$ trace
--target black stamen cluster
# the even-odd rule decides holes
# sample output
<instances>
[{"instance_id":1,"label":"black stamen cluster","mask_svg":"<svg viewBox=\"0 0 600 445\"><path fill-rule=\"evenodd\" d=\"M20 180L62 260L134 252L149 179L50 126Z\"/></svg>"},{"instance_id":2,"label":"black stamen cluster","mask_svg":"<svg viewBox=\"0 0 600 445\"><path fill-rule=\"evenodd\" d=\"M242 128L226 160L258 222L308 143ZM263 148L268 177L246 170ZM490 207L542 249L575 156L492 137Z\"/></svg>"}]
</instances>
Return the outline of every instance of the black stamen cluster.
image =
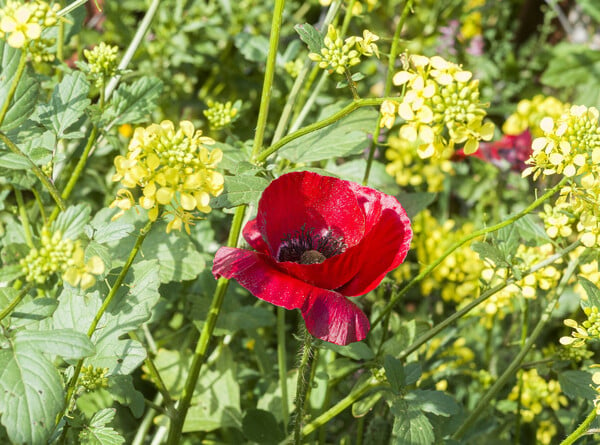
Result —
<instances>
[{"instance_id":1,"label":"black stamen cluster","mask_svg":"<svg viewBox=\"0 0 600 445\"><path fill-rule=\"evenodd\" d=\"M302 263L301 262L304 253L312 250L320 252L325 258L329 258L343 252L347 246L344 242L343 237L338 237L334 236L330 228L324 235L314 233L314 228L307 229L305 223L301 229L287 235L282 239L277 258L280 263L285 261Z\"/></svg>"}]
</instances>

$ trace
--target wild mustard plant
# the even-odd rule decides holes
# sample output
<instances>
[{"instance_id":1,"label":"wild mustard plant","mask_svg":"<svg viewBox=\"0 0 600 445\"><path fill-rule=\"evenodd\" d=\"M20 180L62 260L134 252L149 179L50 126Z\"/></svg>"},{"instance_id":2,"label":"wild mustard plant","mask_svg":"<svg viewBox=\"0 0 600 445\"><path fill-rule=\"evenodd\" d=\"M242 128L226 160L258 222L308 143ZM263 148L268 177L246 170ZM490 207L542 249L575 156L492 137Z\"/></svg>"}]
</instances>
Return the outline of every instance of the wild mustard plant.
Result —
<instances>
[{"instance_id":1,"label":"wild mustard plant","mask_svg":"<svg viewBox=\"0 0 600 445\"><path fill-rule=\"evenodd\" d=\"M208 150L207 145L215 144L213 139L202 135L202 130L196 130L190 121L182 121L177 131L172 121L164 121L145 128L139 127L134 131L126 156L117 156L114 162L117 169L112 181L119 181L125 187L118 190L117 197L110 206L120 208L114 219L136 204L132 191L139 187L142 192L137 201L141 207L147 210L149 219L153 221L159 217L162 206L168 206L166 213L172 215L166 231L186 229L189 234L189 227L195 217L192 212L196 210L203 213L208 213L212 210L209 204L210 196L217 196L223 191L224 181L223 176L214 169L223 157L220 149Z\"/></svg>"},{"instance_id":2,"label":"wild mustard plant","mask_svg":"<svg viewBox=\"0 0 600 445\"><path fill-rule=\"evenodd\" d=\"M519 390L518 385L514 386L508 397L509 400L519 401L522 406L521 415L524 422L532 422L542 411L546 407L550 408L554 411L558 411L560 408L568 405L567 399L562 393L559 381L552 379L547 380L538 374L538 370L534 368L523 372L521 377L523 385L520 400L519 399Z\"/></svg>"},{"instance_id":3,"label":"wild mustard plant","mask_svg":"<svg viewBox=\"0 0 600 445\"><path fill-rule=\"evenodd\" d=\"M472 79L472 73L438 56L430 58L419 55L410 55L407 60L403 70L395 74L393 81L396 86L402 87L404 94L397 103L384 102L381 110L383 117L380 125L391 128L395 121L395 110L404 123L400 128L400 137L419 144L417 152L421 158L440 156L446 148L454 149L456 144L464 144L464 154L474 153L478 148L480 140L490 141L493 136L495 126L490 122L484 122L486 104L480 102L479 82Z\"/></svg>"},{"instance_id":4,"label":"wild mustard plant","mask_svg":"<svg viewBox=\"0 0 600 445\"><path fill-rule=\"evenodd\" d=\"M530 130L535 138L543 135L543 131L540 127L541 120L546 117L557 119L568 109L570 105L566 104L551 96L536 95L531 100L525 99L518 102L515 112L509 116L502 126L502 130L505 134L512 135L518 135L526 130Z\"/></svg>"},{"instance_id":5,"label":"wild mustard plant","mask_svg":"<svg viewBox=\"0 0 600 445\"><path fill-rule=\"evenodd\" d=\"M92 365L83 366L81 372L81 376L79 382L80 387L84 389L86 392L90 392L99 389L108 387L108 380L107 376L109 369L107 368L99 368Z\"/></svg>"},{"instance_id":6,"label":"wild mustard plant","mask_svg":"<svg viewBox=\"0 0 600 445\"><path fill-rule=\"evenodd\" d=\"M587 319L580 324L576 321L572 319L565 319L564 324L573 329L570 336L565 336L560 338L560 343L564 345L569 345L576 348L582 346L591 341L600 339L600 308L593 306L588 306L583 309Z\"/></svg>"},{"instance_id":7,"label":"wild mustard plant","mask_svg":"<svg viewBox=\"0 0 600 445\"><path fill-rule=\"evenodd\" d=\"M230 126L235 121L238 116L239 108L239 104L233 104L229 101L225 103L217 102L210 100L207 101L208 109L203 111L204 116L206 117L211 128L216 129L221 129Z\"/></svg>"},{"instance_id":8,"label":"wild mustard plant","mask_svg":"<svg viewBox=\"0 0 600 445\"><path fill-rule=\"evenodd\" d=\"M58 22L58 18L56 14L60 8L60 4L54 3L51 7L49 3L39 0L25 3L9 0L0 11L0 38L5 38L10 47L17 48L27 48L29 44L42 40L42 33L44 29L54 26ZM51 40L44 40L44 44L51 44Z\"/></svg>"},{"instance_id":9,"label":"wild mustard plant","mask_svg":"<svg viewBox=\"0 0 600 445\"><path fill-rule=\"evenodd\" d=\"M51 234L49 229L44 227L41 232L41 246L37 248L32 248L26 257L21 260L20 264L27 281L43 285L53 274L61 274L63 280L73 286L78 286L84 290L91 287L95 284L97 275L101 275L104 271L104 265L99 256L92 256L85 262L83 249L80 242L63 237L59 230Z\"/></svg>"},{"instance_id":10,"label":"wild mustard plant","mask_svg":"<svg viewBox=\"0 0 600 445\"><path fill-rule=\"evenodd\" d=\"M108 45L102 42L90 50L86 49L83 52L88 62L87 68L89 77L95 82L96 87L100 88L111 78L117 73L118 55L118 47Z\"/></svg>"},{"instance_id":11,"label":"wild mustard plant","mask_svg":"<svg viewBox=\"0 0 600 445\"><path fill-rule=\"evenodd\" d=\"M356 37L350 37L344 40L339 35L338 31L333 25L329 25L327 34L324 40L324 46L319 53L309 53L308 57L312 60L318 63L319 67L323 69L328 69L339 74L344 74L347 69L360 63L360 52L355 48L356 42Z\"/></svg>"}]
</instances>

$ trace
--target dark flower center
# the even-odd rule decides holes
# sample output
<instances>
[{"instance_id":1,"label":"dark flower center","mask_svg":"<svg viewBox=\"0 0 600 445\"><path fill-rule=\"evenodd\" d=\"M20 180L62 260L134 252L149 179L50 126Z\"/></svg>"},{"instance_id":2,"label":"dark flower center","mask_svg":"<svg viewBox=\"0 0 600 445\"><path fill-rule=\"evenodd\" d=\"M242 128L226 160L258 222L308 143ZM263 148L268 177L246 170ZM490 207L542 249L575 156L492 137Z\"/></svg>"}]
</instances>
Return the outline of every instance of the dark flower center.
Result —
<instances>
[{"instance_id":1,"label":"dark flower center","mask_svg":"<svg viewBox=\"0 0 600 445\"><path fill-rule=\"evenodd\" d=\"M336 237L330 229L321 234L315 234L313 229L308 229L303 225L300 230L287 235L283 238L277 256L277 261L282 262L288 261L303 264L319 264L323 262L328 258L342 253L347 247L342 237Z\"/></svg>"}]
</instances>

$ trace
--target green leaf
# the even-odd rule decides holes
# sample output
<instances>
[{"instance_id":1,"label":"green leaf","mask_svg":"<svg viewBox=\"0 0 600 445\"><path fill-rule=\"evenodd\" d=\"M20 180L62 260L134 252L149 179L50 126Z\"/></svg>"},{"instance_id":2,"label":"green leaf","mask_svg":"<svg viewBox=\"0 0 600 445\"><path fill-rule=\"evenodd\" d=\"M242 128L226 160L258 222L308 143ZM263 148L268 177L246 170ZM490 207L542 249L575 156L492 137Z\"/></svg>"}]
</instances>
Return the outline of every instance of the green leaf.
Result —
<instances>
[{"instance_id":1,"label":"green leaf","mask_svg":"<svg viewBox=\"0 0 600 445\"><path fill-rule=\"evenodd\" d=\"M145 76L137 80L131 84L121 84L114 93L102 119L105 127L111 127L116 125L137 123L146 120L148 116L154 108L157 100L162 90L163 85L162 81L154 77Z\"/></svg>"},{"instance_id":2,"label":"green leaf","mask_svg":"<svg viewBox=\"0 0 600 445\"><path fill-rule=\"evenodd\" d=\"M600 73L600 51L593 50L582 44L560 43L553 48L551 58L547 68L541 78L541 82L546 85L557 88L566 87L570 87L590 83L591 80L598 84L598 73Z\"/></svg>"},{"instance_id":3,"label":"green leaf","mask_svg":"<svg viewBox=\"0 0 600 445\"><path fill-rule=\"evenodd\" d=\"M118 219L114 221L110 221L114 213L114 209L104 208L97 213L89 224L85 229L86 233L90 239L94 240L101 244L117 241L126 237L132 233L136 227L132 224Z\"/></svg>"},{"instance_id":4,"label":"green leaf","mask_svg":"<svg viewBox=\"0 0 600 445\"><path fill-rule=\"evenodd\" d=\"M544 229L543 224L538 216L529 214L517 220L513 225L515 225L519 233L520 237L529 242L545 243L549 241L549 238Z\"/></svg>"},{"instance_id":5,"label":"green leaf","mask_svg":"<svg viewBox=\"0 0 600 445\"><path fill-rule=\"evenodd\" d=\"M142 393L136 390L133 384L133 378L129 375L113 375L108 378L108 391L114 399L114 400L123 405L129 407L132 413L136 418L140 418L143 414L145 405Z\"/></svg>"},{"instance_id":6,"label":"green leaf","mask_svg":"<svg viewBox=\"0 0 600 445\"><path fill-rule=\"evenodd\" d=\"M53 232L60 231L63 238L67 239L76 240L80 237L86 224L89 222L91 209L88 204L81 204L74 206L69 206L65 211L61 212L52 225L51 230Z\"/></svg>"},{"instance_id":7,"label":"green leaf","mask_svg":"<svg viewBox=\"0 0 600 445\"><path fill-rule=\"evenodd\" d=\"M66 74L60 83L55 86L49 104L40 106L39 115L38 115L40 122L47 128L55 133L58 138L78 138L84 135L79 131L73 132L67 135L67 131L84 116L84 112L90 104L88 97L90 86L84 73L80 71L75 71Z\"/></svg>"},{"instance_id":8,"label":"green leaf","mask_svg":"<svg viewBox=\"0 0 600 445\"><path fill-rule=\"evenodd\" d=\"M409 218L412 218L424 210L436 199L437 195L436 193L423 192L419 192L409 193L406 192L395 195L402 206L406 211Z\"/></svg>"},{"instance_id":9,"label":"green leaf","mask_svg":"<svg viewBox=\"0 0 600 445\"><path fill-rule=\"evenodd\" d=\"M507 263L503 254L494 246L486 242L475 241L470 246L472 250L478 254L481 260L485 260L487 259L493 262L497 266L506 265Z\"/></svg>"},{"instance_id":10,"label":"green leaf","mask_svg":"<svg viewBox=\"0 0 600 445\"><path fill-rule=\"evenodd\" d=\"M27 345L41 353L57 355L67 360L72 359L78 359L92 355L94 352L94 346L86 335L71 329L61 329L57 330L27 330L18 332L14 340L15 347Z\"/></svg>"},{"instance_id":11,"label":"green leaf","mask_svg":"<svg viewBox=\"0 0 600 445\"><path fill-rule=\"evenodd\" d=\"M379 400L383 397L383 392L379 391L372 394L370 394L356 402L352 406L352 413L353 417L357 418L362 417L369 413Z\"/></svg>"},{"instance_id":12,"label":"green leaf","mask_svg":"<svg viewBox=\"0 0 600 445\"><path fill-rule=\"evenodd\" d=\"M375 356L375 354L369 346L364 342L357 342L344 346L342 346L324 342L321 346L326 349L330 349L336 352L341 355L357 360L372 360Z\"/></svg>"},{"instance_id":13,"label":"green leaf","mask_svg":"<svg viewBox=\"0 0 600 445\"><path fill-rule=\"evenodd\" d=\"M581 305L584 307L596 307L600 310L600 290L594 283L582 276L578 276L578 280L581 285L584 289L588 297L588 301L581 300Z\"/></svg>"},{"instance_id":14,"label":"green leaf","mask_svg":"<svg viewBox=\"0 0 600 445\"><path fill-rule=\"evenodd\" d=\"M592 18L598 23L600 23L600 4L595 0L576 0L576 3L580 6L584 13L588 15Z\"/></svg>"},{"instance_id":15,"label":"green leaf","mask_svg":"<svg viewBox=\"0 0 600 445\"><path fill-rule=\"evenodd\" d=\"M592 380L592 376L589 372L574 370L571 370L559 373L558 378L561 389L564 394L570 398L575 400L581 398L589 400L594 400L598 393L593 389L594 385Z\"/></svg>"},{"instance_id":16,"label":"green leaf","mask_svg":"<svg viewBox=\"0 0 600 445\"><path fill-rule=\"evenodd\" d=\"M435 415L447 417L457 414L459 411L459 407L456 401L450 396L440 391L424 390L415 389L405 396L405 400L414 406L424 411Z\"/></svg>"},{"instance_id":17,"label":"green leaf","mask_svg":"<svg viewBox=\"0 0 600 445\"><path fill-rule=\"evenodd\" d=\"M4 120L0 126L0 130L5 132L15 128L22 124L34 110L39 92L39 82L29 74L29 69L27 66L20 80ZM22 52L9 46L4 39L0 39L0 99L3 103L7 96L13 80L15 78Z\"/></svg>"},{"instance_id":18,"label":"green leaf","mask_svg":"<svg viewBox=\"0 0 600 445\"><path fill-rule=\"evenodd\" d=\"M432 426L428 419L419 409L412 406L406 401L398 398L393 401L391 405L391 411L395 417L393 428L393 439L391 443L398 445L429 445L434 443L435 438Z\"/></svg>"},{"instance_id":19,"label":"green leaf","mask_svg":"<svg viewBox=\"0 0 600 445\"><path fill-rule=\"evenodd\" d=\"M282 147L278 153L283 157L295 163L301 162L306 163L334 158L339 158L362 153L369 143L367 133L373 130L378 114L374 109L361 108L333 124L295 139Z\"/></svg>"},{"instance_id":20,"label":"green leaf","mask_svg":"<svg viewBox=\"0 0 600 445\"><path fill-rule=\"evenodd\" d=\"M20 264L13 264L9 265L3 265L0 268L0 282L10 282L24 274L23 270Z\"/></svg>"},{"instance_id":21,"label":"green leaf","mask_svg":"<svg viewBox=\"0 0 600 445\"><path fill-rule=\"evenodd\" d=\"M125 439L116 431L111 427L107 427L106 424L112 421L117 410L110 408L106 408L95 413L90 422L79 434L79 443L82 445L119 445L125 442Z\"/></svg>"},{"instance_id":22,"label":"green leaf","mask_svg":"<svg viewBox=\"0 0 600 445\"><path fill-rule=\"evenodd\" d=\"M281 428L279 426L273 414L270 412L259 409L248 409L242 421L242 430L244 434L249 440L262 444L277 444L284 439L285 435Z\"/></svg>"},{"instance_id":23,"label":"green leaf","mask_svg":"<svg viewBox=\"0 0 600 445\"><path fill-rule=\"evenodd\" d=\"M17 310L11 313L11 327L14 328L24 327L38 322L52 316L58 305L56 299L52 298L36 298L28 302L17 307Z\"/></svg>"},{"instance_id":24,"label":"green leaf","mask_svg":"<svg viewBox=\"0 0 600 445\"><path fill-rule=\"evenodd\" d=\"M406 386L414 384L418 381L422 374L422 370L421 365L417 362L411 362L406 365L404 369L405 375L405 384Z\"/></svg>"},{"instance_id":25,"label":"green leaf","mask_svg":"<svg viewBox=\"0 0 600 445\"><path fill-rule=\"evenodd\" d=\"M243 31L234 36L234 44L247 61L262 63L266 61L269 48L269 40L265 37L261 35L254 35Z\"/></svg>"},{"instance_id":26,"label":"green leaf","mask_svg":"<svg viewBox=\"0 0 600 445\"><path fill-rule=\"evenodd\" d=\"M0 156L0 167L1 167L13 170L26 170L31 168L32 164L27 157L13 153L2 153Z\"/></svg>"},{"instance_id":27,"label":"green leaf","mask_svg":"<svg viewBox=\"0 0 600 445\"><path fill-rule=\"evenodd\" d=\"M295 31L299 34L301 40L306 43L310 52L320 54L321 48L325 47L324 42L324 38L322 34L311 25L307 23L294 26Z\"/></svg>"},{"instance_id":28,"label":"green leaf","mask_svg":"<svg viewBox=\"0 0 600 445\"><path fill-rule=\"evenodd\" d=\"M157 352L153 360L169 392L173 397L178 398L184 387L189 367L190 367L192 356L189 351L171 350L161 348ZM144 369L145 373L148 370Z\"/></svg>"},{"instance_id":29,"label":"green leaf","mask_svg":"<svg viewBox=\"0 0 600 445\"><path fill-rule=\"evenodd\" d=\"M54 429L55 418L62 408L64 403L64 394L62 380L53 364L41 353L24 342L15 342L11 347L0 350L0 405L1 421L13 443L40 444L46 444Z\"/></svg>"},{"instance_id":30,"label":"green leaf","mask_svg":"<svg viewBox=\"0 0 600 445\"><path fill-rule=\"evenodd\" d=\"M263 178L252 176L225 176L224 190L222 194L217 197L212 199L210 205L214 208L232 208L243 204L256 203L264 190L269 185L269 181Z\"/></svg>"},{"instance_id":31,"label":"green leaf","mask_svg":"<svg viewBox=\"0 0 600 445\"><path fill-rule=\"evenodd\" d=\"M389 355L384 356L384 367L387 379L391 386L393 391L397 393L400 392L401 388L405 386L405 377L404 368L401 361Z\"/></svg>"}]
</instances>

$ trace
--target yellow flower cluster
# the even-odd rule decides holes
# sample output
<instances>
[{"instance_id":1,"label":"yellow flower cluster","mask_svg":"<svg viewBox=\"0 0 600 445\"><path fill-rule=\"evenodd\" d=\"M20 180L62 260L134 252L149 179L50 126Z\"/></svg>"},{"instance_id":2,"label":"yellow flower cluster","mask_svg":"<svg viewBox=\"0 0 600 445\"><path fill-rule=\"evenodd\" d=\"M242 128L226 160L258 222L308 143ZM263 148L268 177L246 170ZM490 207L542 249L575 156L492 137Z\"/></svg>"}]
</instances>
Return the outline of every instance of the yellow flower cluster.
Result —
<instances>
[{"instance_id":1,"label":"yellow flower cluster","mask_svg":"<svg viewBox=\"0 0 600 445\"><path fill-rule=\"evenodd\" d=\"M567 203L564 202L553 206L549 204L544 204L544 211L539 214L544 223L546 232L550 238L555 239L559 237L566 238L570 236L573 232L573 227L576 221L576 219Z\"/></svg>"},{"instance_id":2,"label":"yellow flower cluster","mask_svg":"<svg viewBox=\"0 0 600 445\"><path fill-rule=\"evenodd\" d=\"M533 137L540 137L543 133L539 126L542 119L546 117L550 117L554 120L558 120L562 114L569 110L570 106L553 97L548 97L541 95L536 95L531 100L525 99L520 101L517 105L516 112L509 116L503 125L502 129L503 133L510 135L518 135L528 129L531 131Z\"/></svg>"},{"instance_id":3,"label":"yellow flower cluster","mask_svg":"<svg viewBox=\"0 0 600 445\"><path fill-rule=\"evenodd\" d=\"M352 15L359 15L363 12L364 8L360 1L355 1L353 5L352 11ZM373 10L373 9L377 4L379 0L366 0L367 11L369 12ZM319 4L322 6L329 6L332 0L319 0Z\"/></svg>"},{"instance_id":4,"label":"yellow flower cluster","mask_svg":"<svg viewBox=\"0 0 600 445\"><path fill-rule=\"evenodd\" d=\"M592 380L595 385L596 385L595 390L598 394L594 400L593 402L596 409L597 416L598 415L600 415L600 372L594 372L592 375ZM598 367L598 365L592 365L592 367Z\"/></svg>"},{"instance_id":5,"label":"yellow flower cluster","mask_svg":"<svg viewBox=\"0 0 600 445\"><path fill-rule=\"evenodd\" d=\"M536 440L538 444L543 445L549 445L552 443L552 439L557 433L557 429L554 421L548 420L541 420L538 425L536 432Z\"/></svg>"},{"instance_id":6,"label":"yellow flower cluster","mask_svg":"<svg viewBox=\"0 0 600 445\"><path fill-rule=\"evenodd\" d=\"M110 368L96 368L91 365L83 366L81 371L81 375L78 382L81 387L87 392L90 392L102 388L108 388L108 380L107 375Z\"/></svg>"},{"instance_id":7,"label":"yellow flower cluster","mask_svg":"<svg viewBox=\"0 0 600 445\"><path fill-rule=\"evenodd\" d=\"M400 102L386 101L381 106L381 125L391 129L397 113L406 123L400 128L400 137L419 144L417 152L421 158L428 158L435 155L440 156L447 148L454 149L455 144L464 144L464 154L474 153L478 148L480 140L490 141L494 133L494 125L490 122L483 122L487 105L480 102L479 84L478 80L472 80L472 73L438 56L430 58L419 55L411 55L404 70L396 73L393 79L395 85L402 86L404 94Z\"/></svg>"},{"instance_id":8,"label":"yellow flower cluster","mask_svg":"<svg viewBox=\"0 0 600 445\"><path fill-rule=\"evenodd\" d=\"M84 251L79 242L62 237L60 230L52 234L45 226L41 233L41 247L32 249L26 257L21 260L20 264L27 281L42 284L53 274L62 273L63 280L73 286L78 286L84 290L93 286L96 281L95 275L101 275L105 270L104 264L99 256L92 256L86 264L84 260Z\"/></svg>"},{"instance_id":9,"label":"yellow flower cluster","mask_svg":"<svg viewBox=\"0 0 600 445\"><path fill-rule=\"evenodd\" d=\"M416 147L415 143L395 136L390 136L388 140L388 148L384 154L389 161L386 166L386 171L389 175L393 176L398 184L403 187L410 186L420 189L426 187L427 192L440 192L443 188L443 182L447 174L455 174L450 159L452 155L452 150L444 150L439 157L422 159L416 155Z\"/></svg>"},{"instance_id":10,"label":"yellow flower cluster","mask_svg":"<svg viewBox=\"0 0 600 445\"><path fill-rule=\"evenodd\" d=\"M0 11L0 39L5 37L8 45L15 48L22 48L28 45L29 43L40 39L44 28L53 26L58 22L57 13L60 8L59 3L55 3L51 6L46 2L40 0L24 3L17 1L9 0Z\"/></svg>"},{"instance_id":11,"label":"yellow flower cluster","mask_svg":"<svg viewBox=\"0 0 600 445\"><path fill-rule=\"evenodd\" d=\"M100 88L106 83L106 81L115 75L117 71L117 59L118 47L108 45L102 42L90 50L85 49L83 52L88 62L90 75L95 81L97 87Z\"/></svg>"},{"instance_id":12,"label":"yellow flower cluster","mask_svg":"<svg viewBox=\"0 0 600 445\"><path fill-rule=\"evenodd\" d=\"M561 388L559 382L553 379L547 381L538 374L537 370L533 368L522 373L522 380L523 384L520 402L518 399L519 395L519 390L518 385L514 386L508 397L509 400L518 401L522 405L521 414L524 422L532 422L536 415L540 414L544 407L548 407L557 412L561 406L567 406L568 403L566 398L561 392Z\"/></svg>"},{"instance_id":13,"label":"yellow flower cluster","mask_svg":"<svg viewBox=\"0 0 600 445\"><path fill-rule=\"evenodd\" d=\"M482 16L479 8L485 4L485 0L468 0L463 7L463 12L465 16L461 25L460 32L462 37L467 40L482 34Z\"/></svg>"},{"instance_id":14,"label":"yellow flower cluster","mask_svg":"<svg viewBox=\"0 0 600 445\"><path fill-rule=\"evenodd\" d=\"M471 313L475 316L479 316L482 324L487 328L491 328L496 319L501 320L516 310L518 298L534 299L538 297L540 291L547 291L556 287L561 277L560 271L552 264L531 274L526 275L520 280L505 287L487 299L484 305L477 308ZM554 253L554 248L552 244L531 247L520 244L515 255L523 266L523 271L532 265L544 260ZM508 275L508 269L494 266L483 269L480 277L487 287L493 287L505 281Z\"/></svg>"},{"instance_id":15,"label":"yellow flower cluster","mask_svg":"<svg viewBox=\"0 0 600 445\"><path fill-rule=\"evenodd\" d=\"M109 207L117 207L122 210L113 218L119 217L136 203L130 189L141 188L142 193L139 199L140 206L148 211L148 216L151 221L156 220L159 215L160 206L171 205L173 218L167 226L167 233L174 229L180 230L183 224L189 233L189 225L194 217L191 212L195 210L205 213L212 211L209 205L210 196L217 196L223 191L224 177L215 170L223 155L220 149L209 150L206 146L215 143L211 138L203 136L200 130L196 130L190 121L182 121L177 131L172 121L164 121L159 124L153 124L145 128L137 127L129 144L127 155L115 157L116 173L113 177L113 181L120 181L123 186L117 193L117 197Z\"/></svg>"},{"instance_id":16,"label":"yellow flower cluster","mask_svg":"<svg viewBox=\"0 0 600 445\"><path fill-rule=\"evenodd\" d=\"M209 108L203 112L208 121L210 126L215 129L221 129L230 125L235 119L239 111L235 104L233 104L229 101L225 103L217 102L208 99L207 104Z\"/></svg>"},{"instance_id":17,"label":"yellow flower cluster","mask_svg":"<svg viewBox=\"0 0 600 445\"><path fill-rule=\"evenodd\" d=\"M442 263L426 278L421 282L421 290L423 295L428 295L439 289L443 301L459 303L464 300L476 298L479 293L479 277L483 268L483 264L476 253L466 245L459 248L452 254L444 259ZM457 229L455 220L447 220L441 226L429 211L424 211L414 221L413 229L416 235L414 241L418 262L422 270L435 260L454 243L474 230L474 224L466 223Z\"/></svg>"},{"instance_id":18,"label":"yellow flower cluster","mask_svg":"<svg viewBox=\"0 0 600 445\"><path fill-rule=\"evenodd\" d=\"M564 324L573 329L571 336L561 337L559 341L561 344L574 347L581 347L591 340L596 340L600 339L600 312L597 306L589 306L584 308L584 312L588 319L581 323L581 325L572 319L565 319Z\"/></svg>"},{"instance_id":19,"label":"yellow flower cluster","mask_svg":"<svg viewBox=\"0 0 600 445\"><path fill-rule=\"evenodd\" d=\"M349 37L344 40L340 37L337 30L333 25L329 25L327 34L324 40L324 46L319 53L309 53L308 57L312 60L318 63L319 67L323 69L328 69L339 74L344 74L351 67L360 63L360 59L361 55L367 57L374 55L379 56L377 44L375 43L380 37L364 29L362 37L354 36Z\"/></svg>"},{"instance_id":20,"label":"yellow flower cluster","mask_svg":"<svg viewBox=\"0 0 600 445\"><path fill-rule=\"evenodd\" d=\"M299 74L303 66L303 63L301 59L294 59L296 60L291 60L285 63L284 66L285 71L293 78L296 78Z\"/></svg>"}]
</instances>

